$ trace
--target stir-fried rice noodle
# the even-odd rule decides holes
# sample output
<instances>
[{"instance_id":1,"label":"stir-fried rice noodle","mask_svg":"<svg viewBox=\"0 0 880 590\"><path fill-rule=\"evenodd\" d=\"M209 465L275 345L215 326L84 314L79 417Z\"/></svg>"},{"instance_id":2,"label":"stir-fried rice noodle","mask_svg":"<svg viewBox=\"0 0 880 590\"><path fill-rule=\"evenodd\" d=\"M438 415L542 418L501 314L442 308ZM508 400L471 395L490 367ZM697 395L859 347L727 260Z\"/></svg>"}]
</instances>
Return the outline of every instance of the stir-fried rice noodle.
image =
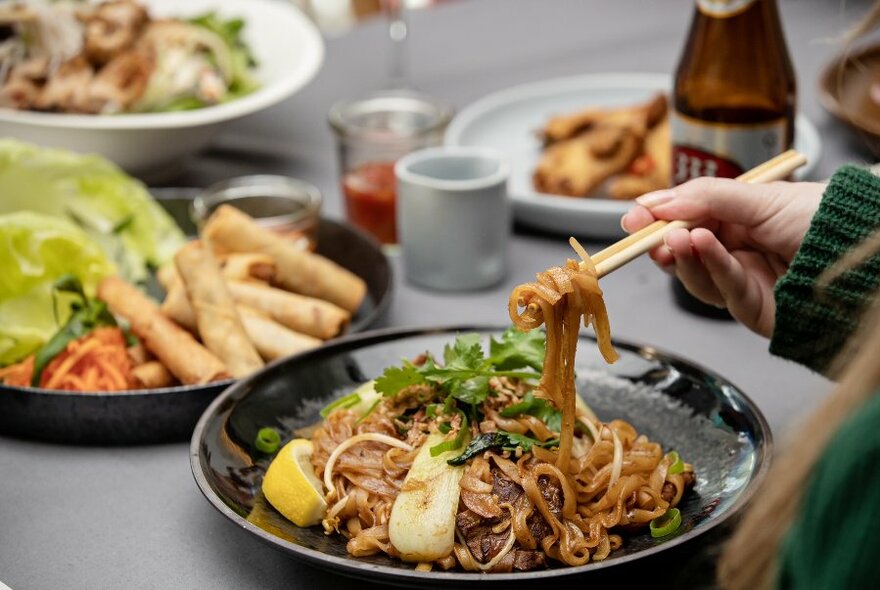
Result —
<instances>
[{"instance_id":1,"label":"stir-fried rice noodle","mask_svg":"<svg viewBox=\"0 0 880 590\"><path fill-rule=\"evenodd\" d=\"M530 452L488 450L467 462L461 480L454 552L432 565L446 570L457 566L468 571L511 571L549 566L553 561L572 566L605 559L623 543L621 532L643 527L679 502L686 487L692 483L692 473L667 474L673 459L622 419L603 423L576 403L574 362L580 324L593 325L603 357L610 363L618 358L611 344L607 315L593 264L579 245L575 245L582 259L539 273L535 282L515 287L510 298L510 313L515 325L523 331L546 325L546 350L543 371L539 384L505 378L493 378L490 382L491 393L481 407L483 422L469 425L472 436L500 430L526 435L540 441L560 440L548 449L534 445ZM381 552L399 557L389 538L389 522L392 506L411 464L431 429L432 420L421 407L434 395L427 386L414 386L393 397L385 397L365 419L346 409L333 412L314 436L313 467L322 476L335 449L360 434L376 433L404 442L411 451L368 438L344 448L326 474L331 485L327 495L329 509L323 524L327 533L338 532L348 538L347 552L358 557ZM555 432L533 415L502 417L501 410L519 401L530 389L535 397L546 399L562 412L561 432ZM404 425L399 418L409 409L412 418Z\"/></svg>"}]
</instances>

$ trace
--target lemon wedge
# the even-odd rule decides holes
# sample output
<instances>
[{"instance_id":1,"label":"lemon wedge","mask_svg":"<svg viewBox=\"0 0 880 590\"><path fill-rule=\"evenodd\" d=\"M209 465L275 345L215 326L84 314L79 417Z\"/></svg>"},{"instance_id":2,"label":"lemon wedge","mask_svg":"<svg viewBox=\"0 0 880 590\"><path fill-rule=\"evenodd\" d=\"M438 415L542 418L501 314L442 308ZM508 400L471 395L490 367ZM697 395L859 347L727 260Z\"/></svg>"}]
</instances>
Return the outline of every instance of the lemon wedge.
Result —
<instances>
[{"instance_id":1,"label":"lemon wedge","mask_svg":"<svg viewBox=\"0 0 880 590\"><path fill-rule=\"evenodd\" d=\"M300 527L312 526L320 523L327 511L327 506L322 493L322 484L313 471L310 461L313 450L311 441L304 439L294 439L281 449L271 463L263 479L262 488L264 495L271 505L285 517Z\"/></svg>"}]
</instances>

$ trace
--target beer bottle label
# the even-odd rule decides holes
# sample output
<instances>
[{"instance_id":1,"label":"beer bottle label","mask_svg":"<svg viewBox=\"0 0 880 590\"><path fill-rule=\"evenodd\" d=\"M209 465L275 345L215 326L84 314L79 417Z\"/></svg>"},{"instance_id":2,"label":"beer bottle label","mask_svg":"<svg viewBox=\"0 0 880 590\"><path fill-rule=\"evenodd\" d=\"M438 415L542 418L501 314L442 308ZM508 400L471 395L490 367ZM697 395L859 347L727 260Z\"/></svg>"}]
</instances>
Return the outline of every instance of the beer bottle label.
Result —
<instances>
[{"instance_id":1,"label":"beer bottle label","mask_svg":"<svg viewBox=\"0 0 880 590\"><path fill-rule=\"evenodd\" d=\"M679 184L696 177L705 176L733 178L781 153L785 149L786 123L785 118L758 124L730 124L712 123L691 118L676 112L671 112L671 123L673 175L674 183Z\"/></svg>"},{"instance_id":2,"label":"beer bottle label","mask_svg":"<svg viewBox=\"0 0 880 590\"><path fill-rule=\"evenodd\" d=\"M698 8L705 15L716 18L725 18L734 16L742 12L757 0L696 0Z\"/></svg>"}]
</instances>

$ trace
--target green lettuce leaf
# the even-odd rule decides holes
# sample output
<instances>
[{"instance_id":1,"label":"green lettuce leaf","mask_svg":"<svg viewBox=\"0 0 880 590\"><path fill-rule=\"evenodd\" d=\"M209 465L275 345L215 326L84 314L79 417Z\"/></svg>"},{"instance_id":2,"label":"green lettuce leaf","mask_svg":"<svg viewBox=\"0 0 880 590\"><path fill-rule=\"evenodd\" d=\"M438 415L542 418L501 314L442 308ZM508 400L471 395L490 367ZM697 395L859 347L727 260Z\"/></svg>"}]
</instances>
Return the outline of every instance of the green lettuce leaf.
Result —
<instances>
[{"instance_id":1,"label":"green lettuce leaf","mask_svg":"<svg viewBox=\"0 0 880 590\"><path fill-rule=\"evenodd\" d=\"M80 280L87 295L93 298L98 283L103 277L115 274L116 269L101 247L82 230L66 219L24 211L0 216L0 366L16 362L36 350L64 325L70 314L70 299L75 298L72 294L60 294L58 309L53 309L52 289L55 280L66 274L73 274Z\"/></svg>"},{"instance_id":2,"label":"green lettuce leaf","mask_svg":"<svg viewBox=\"0 0 880 590\"><path fill-rule=\"evenodd\" d=\"M158 267L172 260L174 254L184 242L184 235L174 221L152 198L144 186L108 161L96 155L82 155L63 150L45 149L11 139L0 139L0 214L22 211L31 211L67 219L77 225L99 244L116 265L122 277L133 282L143 282L147 278L150 267Z\"/></svg>"}]
</instances>

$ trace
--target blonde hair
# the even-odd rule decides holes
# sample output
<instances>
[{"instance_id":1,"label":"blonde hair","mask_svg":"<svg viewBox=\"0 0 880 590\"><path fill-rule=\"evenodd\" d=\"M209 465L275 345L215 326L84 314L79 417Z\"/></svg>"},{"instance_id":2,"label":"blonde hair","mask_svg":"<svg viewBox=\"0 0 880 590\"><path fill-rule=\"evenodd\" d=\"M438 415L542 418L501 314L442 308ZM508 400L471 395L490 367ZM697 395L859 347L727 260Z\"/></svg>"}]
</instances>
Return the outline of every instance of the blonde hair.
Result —
<instances>
[{"instance_id":1,"label":"blonde hair","mask_svg":"<svg viewBox=\"0 0 880 590\"><path fill-rule=\"evenodd\" d=\"M829 375L838 379L838 385L832 393L798 430L769 472L733 536L724 549L718 566L718 580L727 590L757 590L773 587L777 572L780 545L801 507L801 501L814 467L835 433L847 418L857 411L880 387L880 301L880 297L875 297L875 302L865 315L860 328L831 366ZM880 231L876 233L821 275L816 288L821 290L880 251Z\"/></svg>"}]
</instances>

